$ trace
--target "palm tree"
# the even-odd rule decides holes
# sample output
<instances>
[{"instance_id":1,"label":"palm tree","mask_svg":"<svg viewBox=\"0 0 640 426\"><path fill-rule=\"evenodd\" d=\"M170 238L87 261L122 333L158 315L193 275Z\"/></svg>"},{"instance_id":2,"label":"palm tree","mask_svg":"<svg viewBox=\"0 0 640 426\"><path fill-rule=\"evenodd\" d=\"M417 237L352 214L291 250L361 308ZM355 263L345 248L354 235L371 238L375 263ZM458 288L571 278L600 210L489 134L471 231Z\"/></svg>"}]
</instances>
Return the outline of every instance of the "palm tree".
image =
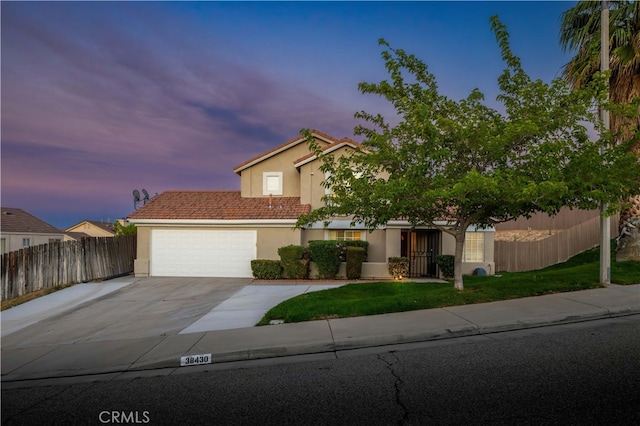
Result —
<instances>
[{"instance_id":1,"label":"palm tree","mask_svg":"<svg viewBox=\"0 0 640 426\"><path fill-rule=\"evenodd\" d=\"M611 100L616 103L627 104L640 97L640 1L610 1L610 4L610 95ZM561 22L560 43L565 51L576 51L575 55L563 68L563 76L575 89L587 84L600 69L601 33L601 1L580 1L572 8L563 13ZM640 195L628 198L628 207L621 212L619 225L621 234L618 240L617 261L632 260L640 261ZM633 119L613 114L611 118L611 129L619 142L629 139L640 130L640 110ZM636 144L635 150L640 160L640 145Z\"/></svg>"}]
</instances>

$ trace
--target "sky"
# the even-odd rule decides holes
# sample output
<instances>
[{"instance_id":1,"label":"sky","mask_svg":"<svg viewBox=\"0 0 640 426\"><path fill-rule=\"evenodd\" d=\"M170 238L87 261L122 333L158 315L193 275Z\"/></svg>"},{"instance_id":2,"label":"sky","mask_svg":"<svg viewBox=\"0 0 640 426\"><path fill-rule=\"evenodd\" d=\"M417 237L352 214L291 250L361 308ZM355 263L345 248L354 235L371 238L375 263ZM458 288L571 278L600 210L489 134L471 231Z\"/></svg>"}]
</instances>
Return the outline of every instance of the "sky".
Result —
<instances>
[{"instance_id":1,"label":"sky","mask_svg":"<svg viewBox=\"0 0 640 426\"><path fill-rule=\"evenodd\" d=\"M383 99L358 92L358 83L387 80L378 39L382 39L421 58L436 77L440 93L457 100L466 97L475 87L485 94L487 104L497 109L497 79L504 67L488 18L496 13L509 30L512 49L529 75L547 82L559 77L572 52L562 52L558 39L561 13L577 3L513 1L339 2L1 2L1 206L20 208L63 230L85 220L115 221L134 212L132 190L145 188L151 196L170 190L240 190L240 180L233 167L298 135L303 128L314 128L337 138L354 138L355 112L362 110L393 118L394 111Z\"/></svg>"}]
</instances>

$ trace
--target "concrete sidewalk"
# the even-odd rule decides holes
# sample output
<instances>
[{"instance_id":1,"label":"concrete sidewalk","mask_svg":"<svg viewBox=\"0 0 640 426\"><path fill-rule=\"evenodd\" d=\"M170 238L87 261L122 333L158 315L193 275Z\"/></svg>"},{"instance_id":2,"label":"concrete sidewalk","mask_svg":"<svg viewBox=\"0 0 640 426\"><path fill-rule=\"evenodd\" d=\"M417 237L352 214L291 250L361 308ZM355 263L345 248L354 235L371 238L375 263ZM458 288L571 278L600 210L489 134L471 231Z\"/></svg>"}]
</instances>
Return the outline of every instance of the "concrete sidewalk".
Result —
<instances>
[{"instance_id":1,"label":"concrete sidewalk","mask_svg":"<svg viewBox=\"0 0 640 426\"><path fill-rule=\"evenodd\" d=\"M179 369L187 372L190 367L180 367L182 356L210 354L212 363L249 360L293 355L327 353L343 350L451 338L619 316L640 314L640 284L628 286L610 286L605 288L496 302L364 317L337 319L226 330L193 332L173 335L102 341L84 341L67 344L2 348L2 383L29 380L106 374L114 377L126 373L134 377L144 375L144 370L169 369L169 374ZM640 316L636 315L628 319L640 322Z\"/></svg>"}]
</instances>

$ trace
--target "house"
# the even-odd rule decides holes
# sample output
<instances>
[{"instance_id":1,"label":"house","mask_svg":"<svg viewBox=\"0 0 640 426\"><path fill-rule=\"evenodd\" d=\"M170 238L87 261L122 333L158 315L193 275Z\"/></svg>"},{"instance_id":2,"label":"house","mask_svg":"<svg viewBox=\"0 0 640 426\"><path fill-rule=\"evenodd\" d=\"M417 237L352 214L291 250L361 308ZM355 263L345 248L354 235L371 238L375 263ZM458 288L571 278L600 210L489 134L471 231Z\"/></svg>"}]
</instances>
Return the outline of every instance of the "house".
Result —
<instances>
[{"instance_id":1,"label":"house","mask_svg":"<svg viewBox=\"0 0 640 426\"><path fill-rule=\"evenodd\" d=\"M115 236L114 228L114 224L108 220L107 222L101 221L84 220L66 229L66 233L72 233L71 235L75 235L73 233L81 233L91 237L111 237Z\"/></svg>"},{"instance_id":2,"label":"house","mask_svg":"<svg viewBox=\"0 0 640 426\"><path fill-rule=\"evenodd\" d=\"M454 254L455 242L453 237L439 230L428 228L412 229L407 221L393 221L370 233L361 225L350 226L350 218L336 218L327 225L319 223L299 229L292 229L299 216L323 205L322 198L328 190L320 184L325 179L316 156L310 152L304 137L299 136L240 164L233 169L241 181L241 191L167 191L157 196L128 217L129 222L136 224L138 231L137 257L134 264L135 276L186 276L251 277L250 260L255 259L278 259L277 248L291 244L306 246L311 240L365 240L369 242L368 261L363 265L362 278L389 278L387 258L401 256L410 257L412 276L438 276L435 257L439 254ZM478 267L490 274L494 273L493 252L493 229L476 229L472 227L468 231L463 262L464 273L471 273ZM326 154L340 155L360 145L349 138L338 139L315 130L311 132Z\"/></svg>"},{"instance_id":3,"label":"house","mask_svg":"<svg viewBox=\"0 0 640 426\"><path fill-rule=\"evenodd\" d=\"M2 254L13 251L19 250L26 247L43 244L47 244L52 241L63 240L65 235L63 231L51 225L19 208L11 208L1 207L0 226L0 249Z\"/></svg>"}]
</instances>

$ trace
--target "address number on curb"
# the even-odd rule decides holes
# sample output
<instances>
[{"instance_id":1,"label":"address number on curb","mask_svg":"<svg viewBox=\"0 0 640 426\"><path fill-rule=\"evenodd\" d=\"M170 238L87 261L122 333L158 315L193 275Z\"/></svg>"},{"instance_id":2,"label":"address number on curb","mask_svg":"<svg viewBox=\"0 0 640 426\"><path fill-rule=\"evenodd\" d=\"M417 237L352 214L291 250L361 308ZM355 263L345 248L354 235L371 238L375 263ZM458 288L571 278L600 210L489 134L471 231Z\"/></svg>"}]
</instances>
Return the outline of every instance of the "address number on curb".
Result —
<instances>
[{"instance_id":1,"label":"address number on curb","mask_svg":"<svg viewBox=\"0 0 640 426\"><path fill-rule=\"evenodd\" d=\"M181 357L181 362L180 366L188 366L208 364L212 363L212 358L211 354L201 354L197 355L189 355Z\"/></svg>"}]
</instances>

